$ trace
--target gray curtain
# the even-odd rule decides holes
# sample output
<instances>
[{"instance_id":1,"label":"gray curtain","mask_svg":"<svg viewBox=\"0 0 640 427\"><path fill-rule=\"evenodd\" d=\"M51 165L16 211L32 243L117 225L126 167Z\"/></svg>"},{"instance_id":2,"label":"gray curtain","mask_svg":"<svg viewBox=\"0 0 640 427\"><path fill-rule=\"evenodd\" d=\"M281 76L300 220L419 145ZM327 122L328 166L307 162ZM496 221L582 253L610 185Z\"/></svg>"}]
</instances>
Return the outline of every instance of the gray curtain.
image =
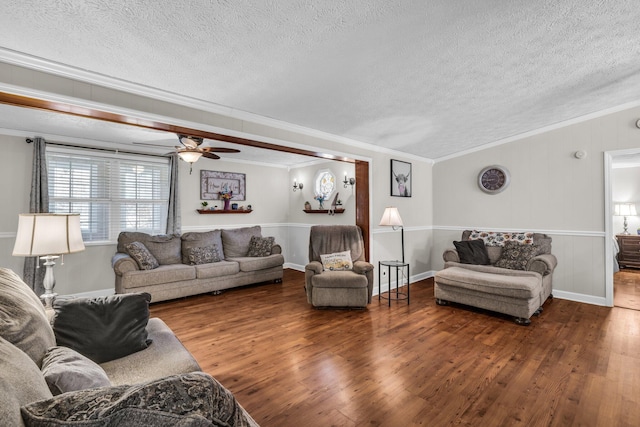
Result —
<instances>
[{"instance_id":1,"label":"gray curtain","mask_svg":"<svg viewBox=\"0 0 640 427\"><path fill-rule=\"evenodd\" d=\"M35 137L33 141L33 149L32 178L29 209L30 213L47 213L49 208L48 180L46 158L46 143L44 139L40 137ZM27 257L24 264L23 279L34 291L37 295L41 295L44 291L43 284L43 280L45 272L45 268L37 268L38 264L38 257Z\"/></svg>"},{"instance_id":2,"label":"gray curtain","mask_svg":"<svg viewBox=\"0 0 640 427\"><path fill-rule=\"evenodd\" d=\"M179 159L177 153L173 153L170 158L170 186L167 221L166 232L168 234L181 234L181 217L179 191L179 181L178 177L179 173Z\"/></svg>"}]
</instances>

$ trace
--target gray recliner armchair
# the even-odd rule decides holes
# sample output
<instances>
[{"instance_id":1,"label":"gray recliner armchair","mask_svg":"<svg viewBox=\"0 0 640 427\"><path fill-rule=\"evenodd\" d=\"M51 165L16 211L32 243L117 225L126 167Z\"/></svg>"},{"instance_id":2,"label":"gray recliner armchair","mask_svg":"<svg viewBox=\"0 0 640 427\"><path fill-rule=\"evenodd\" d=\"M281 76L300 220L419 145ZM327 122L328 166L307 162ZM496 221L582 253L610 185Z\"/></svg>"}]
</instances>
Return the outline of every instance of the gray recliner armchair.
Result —
<instances>
[{"instance_id":1,"label":"gray recliner armchair","mask_svg":"<svg viewBox=\"0 0 640 427\"><path fill-rule=\"evenodd\" d=\"M373 286L373 265L365 260L364 244L361 229L354 225L317 225L311 227L309 243L309 262L305 268L305 288L308 302L316 307L365 308L371 301ZM338 253L349 250L353 265L352 269L335 271L324 269L321 256Z\"/></svg>"}]
</instances>

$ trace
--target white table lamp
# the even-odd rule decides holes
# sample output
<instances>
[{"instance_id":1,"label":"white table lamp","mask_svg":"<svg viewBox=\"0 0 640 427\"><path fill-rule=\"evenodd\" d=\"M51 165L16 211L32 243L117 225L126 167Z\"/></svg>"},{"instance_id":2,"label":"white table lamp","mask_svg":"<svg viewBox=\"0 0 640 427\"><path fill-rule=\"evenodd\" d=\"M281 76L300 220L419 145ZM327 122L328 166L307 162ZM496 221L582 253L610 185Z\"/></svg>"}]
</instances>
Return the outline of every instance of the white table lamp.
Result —
<instances>
[{"instance_id":1,"label":"white table lamp","mask_svg":"<svg viewBox=\"0 0 640 427\"><path fill-rule=\"evenodd\" d=\"M619 216L624 216L624 230L623 235L629 235L627 217L630 216L637 216L635 204L631 203L616 203L614 206L614 215Z\"/></svg>"},{"instance_id":2,"label":"white table lamp","mask_svg":"<svg viewBox=\"0 0 640 427\"><path fill-rule=\"evenodd\" d=\"M397 226L401 228L402 259L402 263L406 262L405 261L404 250L404 229L402 220L398 210L396 207L386 207L382 217L379 224L381 226L391 226L395 231Z\"/></svg>"},{"instance_id":3,"label":"white table lamp","mask_svg":"<svg viewBox=\"0 0 640 427\"><path fill-rule=\"evenodd\" d=\"M40 260L44 260L46 270L43 284L45 291L40 297L48 308L51 308L52 302L56 295L53 291L55 284L53 269L56 260L61 255L78 252L85 249L80 228L80 214L73 214L31 213L27 214L20 214L15 244L12 255L17 256L38 256Z\"/></svg>"}]
</instances>

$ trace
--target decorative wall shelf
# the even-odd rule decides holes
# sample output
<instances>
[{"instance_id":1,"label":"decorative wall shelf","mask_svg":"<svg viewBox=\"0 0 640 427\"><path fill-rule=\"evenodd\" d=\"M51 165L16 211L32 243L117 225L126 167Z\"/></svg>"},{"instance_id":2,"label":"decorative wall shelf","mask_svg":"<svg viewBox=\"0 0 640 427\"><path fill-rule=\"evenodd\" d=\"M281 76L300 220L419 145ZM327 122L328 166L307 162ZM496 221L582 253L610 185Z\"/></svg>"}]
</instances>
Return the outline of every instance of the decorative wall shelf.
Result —
<instances>
[{"instance_id":1,"label":"decorative wall shelf","mask_svg":"<svg viewBox=\"0 0 640 427\"><path fill-rule=\"evenodd\" d=\"M331 211L327 209L304 209L302 210L306 213L317 214L327 214ZM345 209L343 208L338 208L332 211L332 212L336 214L340 214L344 213Z\"/></svg>"},{"instance_id":2,"label":"decorative wall shelf","mask_svg":"<svg viewBox=\"0 0 640 427\"><path fill-rule=\"evenodd\" d=\"M252 212L252 210L246 210L248 209L240 210L241 209L235 210L225 210L221 209L211 210L207 210L197 209L198 214L247 214Z\"/></svg>"}]
</instances>

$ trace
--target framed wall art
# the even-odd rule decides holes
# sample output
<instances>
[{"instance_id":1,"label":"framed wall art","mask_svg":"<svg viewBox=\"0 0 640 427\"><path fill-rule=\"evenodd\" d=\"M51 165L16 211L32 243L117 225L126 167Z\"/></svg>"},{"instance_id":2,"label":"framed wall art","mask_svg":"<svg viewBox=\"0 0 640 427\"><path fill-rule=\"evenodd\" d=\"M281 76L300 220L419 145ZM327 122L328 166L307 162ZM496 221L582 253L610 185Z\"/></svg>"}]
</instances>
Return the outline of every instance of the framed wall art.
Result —
<instances>
[{"instance_id":1,"label":"framed wall art","mask_svg":"<svg viewBox=\"0 0 640 427\"><path fill-rule=\"evenodd\" d=\"M246 175L241 173L226 172L201 170L200 184L201 200L219 200L222 194L231 193L231 200L245 201L246 197Z\"/></svg>"},{"instance_id":2,"label":"framed wall art","mask_svg":"<svg viewBox=\"0 0 640 427\"><path fill-rule=\"evenodd\" d=\"M390 177L391 183L391 196L404 197L411 197L412 190L411 163L391 159L391 168L390 166L391 173Z\"/></svg>"}]
</instances>

